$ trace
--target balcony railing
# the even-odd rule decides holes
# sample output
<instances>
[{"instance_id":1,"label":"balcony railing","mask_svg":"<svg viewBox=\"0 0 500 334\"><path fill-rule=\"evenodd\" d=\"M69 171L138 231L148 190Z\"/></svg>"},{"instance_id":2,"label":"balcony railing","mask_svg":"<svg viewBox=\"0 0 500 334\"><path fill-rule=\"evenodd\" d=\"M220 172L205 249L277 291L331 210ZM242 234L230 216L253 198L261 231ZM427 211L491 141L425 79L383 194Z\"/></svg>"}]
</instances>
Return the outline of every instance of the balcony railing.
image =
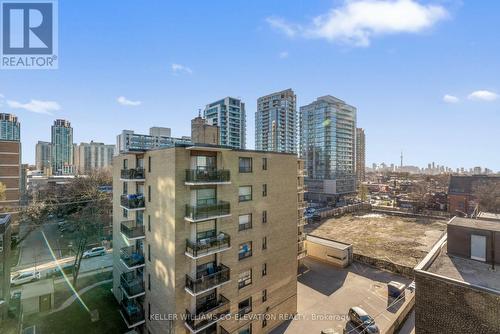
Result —
<instances>
[{"instance_id":1,"label":"balcony railing","mask_svg":"<svg viewBox=\"0 0 500 334\"><path fill-rule=\"evenodd\" d=\"M194 314L186 310L186 324L191 332L196 332L200 331L205 328L222 319L225 315L229 314L230 310L229 306L229 300L220 294L218 299L214 299L207 302L199 306Z\"/></svg>"},{"instance_id":2,"label":"balcony railing","mask_svg":"<svg viewBox=\"0 0 500 334\"><path fill-rule=\"evenodd\" d=\"M134 298L142 295L145 293L145 289L144 285L143 276L136 273L137 272L131 271L133 272L125 272L120 275L120 284L125 293L128 298Z\"/></svg>"},{"instance_id":3,"label":"balcony railing","mask_svg":"<svg viewBox=\"0 0 500 334\"><path fill-rule=\"evenodd\" d=\"M186 205L186 219L193 221L202 220L213 219L222 216L226 216L230 214L230 202L218 201L213 204L191 205Z\"/></svg>"},{"instance_id":4,"label":"balcony railing","mask_svg":"<svg viewBox=\"0 0 500 334\"><path fill-rule=\"evenodd\" d=\"M129 194L127 195L122 195L121 198L121 206L122 206L129 210L138 209L143 209L145 206L145 199L143 194Z\"/></svg>"},{"instance_id":5,"label":"balcony railing","mask_svg":"<svg viewBox=\"0 0 500 334\"><path fill-rule=\"evenodd\" d=\"M120 312L126 323L128 328L132 328L137 326L145 322L144 313L143 309L141 305L133 299L123 299L120 305Z\"/></svg>"},{"instance_id":6,"label":"balcony railing","mask_svg":"<svg viewBox=\"0 0 500 334\"><path fill-rule=\"evenodd\" d=\"M144 225L143 225L139 223L134 220L128 220L130 221L125 221L121 222L121 233L127 237L129 239L136 239L143 238L145 235L145 230Z\"/></svg>"},{"instance_id":7,"label":"balcony railing","mask_svg":"<svg viewBox=\"0 0 500 334\"><path fill-rule=\"evenodd\" d=\"M129 247L125 247L120 250L120 259L129 269L133 269L138 268L144 266L145 261L144 256L142 250L137 248L134 246L127 246Z\"/></svg>"},{"instance_id":8,"label":"balcony railing","mask_svg":"<svg viewBox=\"0 0 500 334\"><path fill-rule=\"evenodd\" d=\"M121 172L121 179L128 180L144 180L145 178L145 172L144 168L140 167L136 168L130 169L122 169Z\"/></svg>"},{"instance_id":9,"label":"balcony railing","mask_svg":"<svg viewBox=\"0 0 500 334\"><path fill-rule=\"evenodd\" d=\"M215 253L229 248L230 246L230 237L228 234L221 232L217 236L205 239L201 239L196 242L194 242L188 239L186 241L186 254L194 258L197 258L206 255Z\"/></svg>"},{"instance_id":10,"label":"balcony railing","mask_svg":"<svg viewBox=\"0 0 500 334\"><path fill-rule=\"evenodd\" d=\"M192 169L188 169L186 172L186 183L225 183L230 182L230 170L221 170L213 169L215 170Z\"/></svg>"},{"instance_id":11,"label":"balcony railing","mask_svg":"<svg viewBox=\"0 0 500 334\"><path fill-rule=\"evenodd\" d=\"M230 269L222 264L215 268L214 272L203 276L199 278L194 278L189 275L186 275L186 288L191 294L195 295L213 288L224 283L228 282L230 279Z\"/></svg>"}]
</instances>

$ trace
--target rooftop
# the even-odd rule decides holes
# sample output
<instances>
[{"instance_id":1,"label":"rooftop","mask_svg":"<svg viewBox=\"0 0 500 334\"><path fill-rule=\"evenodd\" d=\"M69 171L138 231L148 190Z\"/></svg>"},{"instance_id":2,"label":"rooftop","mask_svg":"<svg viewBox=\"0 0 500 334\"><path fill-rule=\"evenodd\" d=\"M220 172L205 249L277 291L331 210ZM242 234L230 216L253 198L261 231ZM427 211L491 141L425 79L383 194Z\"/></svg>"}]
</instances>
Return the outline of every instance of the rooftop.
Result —
<instances>
[{"instance_id":1,"label":"rooftop","mask_svg":"<svg viewBox=\"0 0 500 334\"><path fill-rule=\"evenodd\" d=\"M498 222L479 219L464 218L458 217L453 217L448 223L448 225L463 227L471 228L489 231L496 231L500 232L500 223Z\"/></svg>"},{"instance_id":2,"label":"rooftop","mask_svg":"<svg viewBox=\"0 0 500 334\"><path fill-rule=\"evenodd\" d=\"M481 219L490 220L495 220L500 222L500 214L498 213L484 212L480 212L477 217L477 218Z\"/></svg>"}]
</instances>

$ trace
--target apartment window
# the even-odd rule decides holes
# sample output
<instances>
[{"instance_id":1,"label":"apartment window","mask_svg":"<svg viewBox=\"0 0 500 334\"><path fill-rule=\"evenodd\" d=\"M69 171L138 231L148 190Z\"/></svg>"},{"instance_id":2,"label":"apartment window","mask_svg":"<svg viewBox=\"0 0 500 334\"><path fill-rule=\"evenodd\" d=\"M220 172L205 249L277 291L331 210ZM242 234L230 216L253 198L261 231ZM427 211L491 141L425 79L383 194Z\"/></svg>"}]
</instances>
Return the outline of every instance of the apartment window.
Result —
<instances>
[{"instance_id":1,"label":"apartment window","mask_svg":"<svg viewBox=\"0 0 500 334\"><path fill-rule=\"evenodd\" d=\"M267 319L264 315L264 317L262 321L262 328L266 327L267 325Z\"/></svg>"},{"instance_id":2,"label":"apartment window","mask_svg":"<svg viewBox=\"0 0 500 334\"><path fill-rule=\"evenodd\" d=\"M124 218L128 218L128 211L126 209L122 209L123 211L123 216Z\"/></svg>"},{"instance_id":3,"label":"apartment window","mask_svg":"<svg viewBox=\"0 0 500 334\"><path fill-rule=\"evenodd\" d=\"M151 165L152 159L149 155L148 160L148 172L151 173Z\"/></svg>"},{"instance_id":4,"label":"apartment window","mask_svg":"<svg viewBox=\"0 0 500 334\"><path fill-rule=\"evenodd\" d=\"M123 162L123 169L128 169L128 159L124 159Z\"/></svg>"},{"instance_id":5,"label":"apartment window","mask_svg":"<svg viewBox=\"0 0 500 334\"><path fill-rule=\"evenodd\" d=\"M149 243L148 246L148 261L151 261L151 248Z\"/></svg>"},{"instance_id":6,"label":"apartment window","mask_svg":"<svg viewBox=\"0 0 500 334\"><path fill-rule=\"evenodd\" d=\"M251 173L252 171L252 158L244 157L240 157L239 160L239 172L242 173Z\"/></svg>"},{"instance_id":7,"label":"apartment window","mask_svg":"<svg viewBox=\"0 0 500 334\"><path fill-rule=\"evenodd\" d=\"M242 244L239 245L239 251L238 255L240 260L247 258L251 256L252 256L252 242L250 241L251 242L246 242Z\"/></svg>"},{"instance_id":8,"label":"apartment window","mask_svg":"<svg viewBox=\"0 0 500 334\"><path fill-rule=\"evenodd\" d=\"M151 305L152 304L148 303L148 319L151 319Z\"/></svg>"},{"instance_id":9,"label":"apartment window","mask_svg":"<svg viewBox=\"0 0 500 334\"><path fill-rule=\"evenodd\" d=\"M262 158L262 168L263 170L267 170L267 158L263 157L265 158Z\"/></svg>"},{"instance_id":10,"label":"apartment window","mask_svg":"<svg viewBox=\"0 0 500 334\"><path fill-rule=\"evenodd\" d=\"M151 291L151 276L148 272L148 290Z\"/></svg>"},{"instance_id":11,"label":"apartment window","mask_svg":"<svg viewBox=\"0 0 500 334\"><path fill-rule=\"evenodd\" d=\"M244 215L240 215L239 218L239 231L247 230L252 228L252 215L250 214L246 214Z\"/></svg>"},{"instance_id":12,"label":"apartment window","mask_svg":"<svg viewBox=\"0 0 500 334\"><path fill-rule=\"evenodd\" d=\"M151 217L152 216L148 215L148 232L151 232Z\"/></svg>"},{"instance_id":13,"label":"apartment window","mask_svg":"<svg viewBox=\"0 0 500 334\"><path fill-rule=\"evenodd\" d=\"M263 277L267 275L267 263L263 263L262 268L262 275Z\"/></svg>"},{"instance_id":14,"label":"apartment window","mask_svg":"<svg viewBox=\"0 0 500 334\"><path fill-rule=\"evenodd\" d=\"M127 182L123 182L123 194L126 195L128 194L128 184Z\"/></svg>"},{"instance_id":15,"label":"apartment window","mask_svg":"<svg viewBox=\"0 0 500 334\"><path fill-rule=\"evenodd\" d=\"M238 303L238 316L240 316L240 317L251 312L252 310L252 298L250 297Z\"/></svg>"},{"instance_id":16,"label":"apartment window","mask_svg":"<svg viewBox=\"0 0 500 334\"><path fill-rule=\"evenodd\" d=\"M262 196L265 197L267 196L267 184L263 184L262 191Z\"/></svg>"},{"instance_id":17,"label":"apartment window","mask_svg":"<svg viewBox=\"0 0 500 334\"><path fill-rule=\"evenodd\" d=\"M267 300L267 289L264 289L262 292L262 302L266 302Z\"/></svg>"},{"instance_id":18,"label":"apartment window","mask_svg":"<svg viewBox=\"0 0 500 334\"><path fill-rule=\"evenodd\" d=\"M264 210L262 213L262 223L267 223L267 210Z\"/></svg>"},{"instance_id":19,"label":"apartment window","mask_svg":"<svg viewBox=\"0 0 500 334\"><path fill-rule=\"evenodd\" d=\"M247 327L243 329L239 330L238 334L251 334L252 332L252 328L250 323L248 326L249 327Z\"/></svg>"},{"instance_id":20,"label":"apartment window","mask_svg":"<svg viewBox=\"0 0 500 334\"><path fill-rule=\"evenodd\" d=\"M238 277L238 288L240 289L247 286L252 284L252 270L250 269L240 273Z\"/></svg>"},{"instance_id":21,"label":"apartment window","mask_svg":"<svg viewBox=\"0 0 500 334\"><path fill-rule=\"evenodd\" d=\"M263 237L262 242L262 250L266 250L267 248L267 237Z\"/></svg>"},{"instance_id":22,"label":"apartment window","mask_svg":"<svg viewBox=\"0 0 500 334\"><path fill-rule=\"evenodd\" d=\"M239 202L249 201L252 200L252 186L243 186L239 187Z\"/></svg>"},{"instance_id":23,"label":"apartment window","mask_svg":"<svg viewBox=\"0 0 500 334\"><path fill-rule=\"evenodd\" d=\"M152 186L148 185L148 202L151 202L151 187Z\"/></svg>"}]
</instances>

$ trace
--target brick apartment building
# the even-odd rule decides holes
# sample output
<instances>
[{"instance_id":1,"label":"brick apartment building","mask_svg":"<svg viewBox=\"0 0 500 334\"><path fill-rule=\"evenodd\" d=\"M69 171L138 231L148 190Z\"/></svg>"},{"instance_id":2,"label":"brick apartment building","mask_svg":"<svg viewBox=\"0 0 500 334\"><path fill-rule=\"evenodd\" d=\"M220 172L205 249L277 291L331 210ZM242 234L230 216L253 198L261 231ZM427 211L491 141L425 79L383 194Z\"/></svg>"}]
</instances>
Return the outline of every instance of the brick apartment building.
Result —
<instances>
[{"instance_id":1,"label":"brick apartment building","mask_svg":"<svg viewBox=\"0 0 500 334\"><path fill-rule=\"evenodd\" d=\"M478 334L500 333L500 273L498 269L500 262L500 223L484 220L453 217L447 225L447 233L436 243L431 251L415 269L416 292L415 311L415 328L417 334L452 333L473 333Z\"/></svg>"}]
</instances>

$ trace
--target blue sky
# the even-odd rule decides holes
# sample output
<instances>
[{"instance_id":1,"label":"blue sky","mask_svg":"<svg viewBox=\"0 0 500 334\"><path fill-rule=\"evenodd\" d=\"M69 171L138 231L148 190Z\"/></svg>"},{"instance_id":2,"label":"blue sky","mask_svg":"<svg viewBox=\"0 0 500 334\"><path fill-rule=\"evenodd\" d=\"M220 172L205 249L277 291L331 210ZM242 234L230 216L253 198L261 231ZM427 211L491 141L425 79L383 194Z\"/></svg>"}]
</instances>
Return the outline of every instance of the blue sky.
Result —
<instances>
[{"instance_id":1,"label":"blue sky","mask_svg":"<svg viewBox=\"0 0 500 334\"><path fill-rule=\"evenodd\" d=\"M190 118L207 103L228 95L243 98L247 108L247 141L253 149L254 137L254 115L257 97L280 89L293 88L297 94L299 106L309 103L319 96L330 94L358 107L358 126L367 129L367 162L398 162L400 151L404 151L405 163L423 166L432 161L454 167L479 165L500 171L499 139L500 109L500 41L498 37L500 1L418 1L414 0L376 1L147 1L80 1L60 0L59 5L59 70L0 71L0 111L16 113L22 123L23 161L33 163L36 140L50 140L50 126L55 118L66 118L72 122L76 142L95 140L114 144L116 136L123 128L145 133L153 125L171 127L174 136L190 135Z\"/></svg>"}]
</instances>

